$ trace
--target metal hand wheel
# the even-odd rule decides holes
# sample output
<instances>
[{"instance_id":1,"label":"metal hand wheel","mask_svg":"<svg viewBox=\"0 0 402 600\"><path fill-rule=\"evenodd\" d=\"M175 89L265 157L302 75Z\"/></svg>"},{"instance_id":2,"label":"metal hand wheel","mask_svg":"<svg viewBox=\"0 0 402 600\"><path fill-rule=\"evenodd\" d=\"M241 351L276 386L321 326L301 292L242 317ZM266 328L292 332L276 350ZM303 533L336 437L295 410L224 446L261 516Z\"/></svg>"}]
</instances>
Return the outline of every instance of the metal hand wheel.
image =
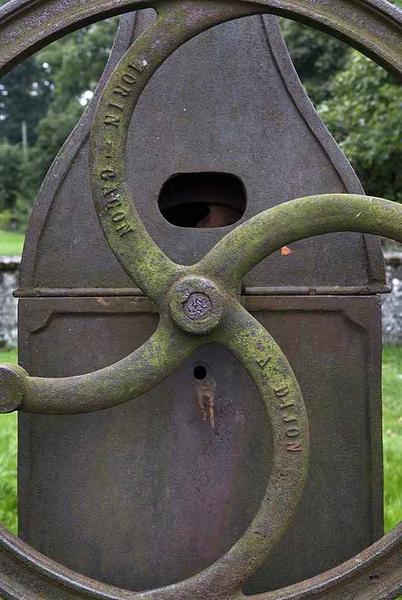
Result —
<instances>
[{"instance_id":1,"label":"metal hand wheel","mask_svg":"<svg viewBox=\"0 0 402 600\"><path fill-rule=\"evenodd\" d=\"M13 0L0 11L0 41L14 40L0 58L2 73L16 61L63 32L104 16L133 9L153 6L159 15L156 21L129 49L107 82L96 110L91 137L91 170L94 204L108 243L125 270L158 307L161 322L152 338L132 355L110 367L88 375L62 379L31 378L23 369L11 365L0 367L0 412L19 410L50 414L72 414L95 411L125 403L158 384L200 346L213 342L223 344L243 363L258 389L266 409L273 436L273 463L266 492L260 508L244 536L218 561L191 579L162 589L139 593L115 589L71 572L44 557L6 531L0 531L0 591L5 598L88 598L154 600L234 600L244 598L241 587L262 563L288 527L301 495L307 472L309 449L308 421L302 395L289 363L272 337L238 302L237 293L242 277L259 262L283 246L311 236L340 231L354 231L381 235L402 242L402 206L382 199L348 195L326 195L299 199L261 213L223 238L199 263L190 267L174 264L152 240L140 219L127 186L124 160L129 124L142 91L156 70L180 45L206 29L225 21L254 13L274 12L309 22L345 38L401 76L402 72L402 13L381 0L336 0L319 2L315 0L215 1L210 0L142 2L131 0L71 0L68 11L61 0ZM392 598L402 590L402 525L353 560L319 577L284 590L255 596L259 600L286 598ZM29 35L22 35L24 24L31 23Z\"/></svg>"}]
</instances>

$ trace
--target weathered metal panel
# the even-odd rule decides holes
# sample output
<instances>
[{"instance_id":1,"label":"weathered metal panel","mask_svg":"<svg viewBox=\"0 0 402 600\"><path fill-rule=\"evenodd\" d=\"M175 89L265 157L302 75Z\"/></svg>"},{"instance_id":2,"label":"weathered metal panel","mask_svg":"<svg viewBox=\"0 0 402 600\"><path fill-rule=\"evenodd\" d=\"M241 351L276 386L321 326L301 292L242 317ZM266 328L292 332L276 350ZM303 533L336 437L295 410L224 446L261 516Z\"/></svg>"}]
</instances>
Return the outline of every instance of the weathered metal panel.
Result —
<instances>
[{"instance_id":1,"label":"weathered metal panel","mask_svg":"<svg viewBox=\"0 0 402 600\"><path fill-rule=\"evenodd\" d=\"M155 390L125 406L94 415L75 417L20 416L20 524L22 537L53 558L98 579L133 589L153 588L198 572L229 548L249 524L264 490L270 451L268 433L257 394L247 375L227 352L211 346L204 349ZM274 332L300 379L314 429L311 478L296 522L268 564L249 586L258 591L289 584L324 570L361 550L381 534L380 359L379 305L375 296L357 298L297 297L314 287L328 293L363 294L380 288L383 281L382 257L376 239L345 233L294 244L291 256L274 255L244 281L252 294L264 287L291 296L243 298L265 326ZM202 35L171 57L149 85L134 116L127 155L131 186L139 201L139 212L154 237L173 259L193 263L231 228L186 230L169 225L158 212L158 193L169 176L184 172L229 172L241 178L247 190L248 206L244 219L290 198L321 192L362 190L351 169L305 98L287 57L275 21L253 18L221 26ZM57 376L89 372L122 358L147 339L157 323L148 301L136 297L130 281L106 245L94 211L89 187L87 138L91 117L90 110L53 166L34 213L24 259L20 295L39 297L20 300L20 362L33 374ZM127 20L112 59L113 64L132 38L133 20ZM194 378L194 366L206 364L214 379L214 391Z\"/></svg>"},{"instance_id":2,"label":"weathered metal panel","mask_svg":"<svg viewBox=\"0 0 402 600\"><path fill-rule=\"evenodd\" d=\"M272 206L300 196L333 192L362 193L361 185L346 159L319 119L298 80L288 56L276 20L271 18L252 17L221 25L199 36L174 53L153 77L134 112L127 153L127 170L130 186L145 224L152 235L171 258L184 264L191 264L202 257L216 242L237 225L214 229L189 229L172 226L162 216L158 207L158 195L168 178L181 173L218 172L232 174L240 178L246 189L248 205L241 222ZM93 207L88 170L88 140L92 107L53 166L35 209L22 264L21 285L26 294L34 288L132 288L132 283L108 248ZM278 254L263 262L246 277L244 285L286 288L297 286L318 286L377 287L385 282L384 266L378 240L359 234L331 234L294 244L292 255L285 258ZM119 45L112 57L113 65L132 39L134 25L128 21L124 25ZM142 13L136 32L143 29L149 18Z\"/></svg>"},{"instance_id":3,"label":"weathered metal panel","mask_svg":"<svg viewBox=\"0 0 402 600\"><path fill-rule=\"evenodd\" d=\"M206 346L156 390L124 406L91 415L72 417L20 416L20 524L22 535L47 555L80 572L107 582L136 590L166 584L194 574L220 556L244 531L256 510L265 486L271 447L262 405L246 373L224 348ZM290 359L307 404L312 433L312 451L309 481L295 522L266 565L249 586L252 591L275 589L324 571L357 553L381 535L382 503L381 467L381 415L378 401L380 364L378 341L380 324L377 298L285 297L243 299L246 305L272 333ZM106 366L125 356L150 335L157 323L149 302L143 298L64 299L29 299L20 301L22 362L35 375L69 376ZM204 365L215 381L213 390L194 377L194 366Z\"/></svg>"}]
</instances>

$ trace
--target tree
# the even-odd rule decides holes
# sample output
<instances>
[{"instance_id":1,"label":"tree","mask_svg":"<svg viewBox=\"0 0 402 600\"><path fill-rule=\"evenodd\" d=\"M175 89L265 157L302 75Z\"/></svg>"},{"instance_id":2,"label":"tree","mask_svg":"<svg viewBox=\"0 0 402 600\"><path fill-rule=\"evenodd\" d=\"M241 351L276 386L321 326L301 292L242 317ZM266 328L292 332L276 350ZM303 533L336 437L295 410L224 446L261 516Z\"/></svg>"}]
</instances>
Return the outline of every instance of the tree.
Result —
<instances>
[{"instance_id":1,"label":"tree","mask_svg":"<svg viewBox=\"0 0 402 600\"><path fill-rule=\"evenodd\" d=\"M364 185L368 194L385 197L402 202L402 121L401 117L402 107L402 89L386 71L356 51L352 51L347 61L346 68L337 74L330 85L331 98L323 102L318 108L321 116L338 141L355 168Z\"/></svg>"},{"instance_id":2,"label":"tree","mask_svg":"<svg viewBox=\"0 0 402 600\"><path fill-rule=\"evenodd\" d=\"M22 131L24 122L27 132L27 141L31 146L36 140L36 128L39 121L46 115L52 94L51 85L44 71L34 58L30 58L4 77L0 84L0 120L1 124L0 135L2 140L15 144L22 142Z\"/></svg>"},{"instance_id":3,"label":"tree","mask_svg":"<svg viewBox=\"0 0 402 600\"><path fill-rule=\"evenodd\" d=\"M16 68L1 81L0 88L0 190L0 211L3 215L0 228L6 224L23 228L26 224L33 201L48 169L69 134L78 121L101 75L113 42L117 20L114 18L88 27L58 40ZM28 148L22 149L22 122L26 122Z\"/></svg>"},{"instance_id":4,"label":"tree","mask_svg":"<svg viewBox=\"0 0 402 600\"><path fill-rule=\"evenodd\" d=\"M293 21L282 20L282 28L295 66L308 94L317 107L320 115L350 160L369 194L388 197L402 202L402 122L401 118L402 102L402 94L401 89L387 72L365 57L334 38ZM395 3L402 7L402 0L398 0Z\"/></svg>"},{"instance_id":5,"label":"tree","mask_svg":"<svg viewBox=\"0 0 402 600\"><path fill-rule=\"evenodd\" d=\"M13 225L23 226L34 198L47 170L70 132L77 122L99 79L109 54L115 33L117 20L113 18L72 33L39 52L4 78L0 85L0 208ZM402 201L401 160L401 91L386 73L333 37L298 23L282 19L283 30L295 65L309 95L318 108L321 115L354 165L365 186L368 193L385 196ZM28 148L22 151L22 125L27 124ZM402 7L402 0L397 1Z\"/></svg>"},{"instance_id":6,"label":"tree","mask_svg":"<svg viewBox=\"0 0 402 600\"><path fill-rule=\"evenodd\" d=\"M37 139L33 149L32 158L36 166L37 180L36 184L39 185L59 150L73 128L77 123L101 76L113 42L116 28L116 19L109 19L72 34L50 45L36 55L36 61L44 70L51 85L52 95L48 106L46 115L37 123L36 129Z\"/></svg>"},{"instance_id":7,"label":"tree","mask_svg":"<svg viewBox=\"0 0 402 600\"><path fill-rule=\"evenodd\" d=\"M20 191L20 175L23 159L21 146L13 145L6 142L0 142L0 229L12 225L15 218L15 209L17 204Z\"/></svg>"},{"instance_id":8,"label":"tree","mask_svg":"<svg viewBox=\"0 0 402 600\"><path fill-rule=\"evenodd\" d=\"M352 51L350 46L330 35L308 26L303 25L298 22L286 19L281 19L282 30L295 67L311 100L317 105L332 96L333 92L331 84L334 77L341 71L345 69ZM394 4L402 7L402 0L389 0Z\"/></svg>"},{"instance_id":9,"label":"tree","mask_svg":"<svg viewBox=\"0 0 402 600\"><path fill-rule=\"evenodd\" d=\"M329 35L315 29L290 20L281 19L282 30L294 64L300 78L310 98L316 105L328 97L330 93L330 85L333 77L344 68L350 49L346 44Z\"/></svg>"}]
</instances>

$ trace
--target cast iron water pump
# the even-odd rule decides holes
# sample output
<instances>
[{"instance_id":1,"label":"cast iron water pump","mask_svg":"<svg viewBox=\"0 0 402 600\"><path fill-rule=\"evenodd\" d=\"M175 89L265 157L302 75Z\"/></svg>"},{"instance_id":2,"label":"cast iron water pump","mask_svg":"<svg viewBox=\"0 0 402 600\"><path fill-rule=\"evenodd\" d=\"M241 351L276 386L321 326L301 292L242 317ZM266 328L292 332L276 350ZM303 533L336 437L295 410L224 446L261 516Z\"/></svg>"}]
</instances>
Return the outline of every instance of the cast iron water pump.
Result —
<instances>
[{"instance_id":1,"label":"cast iron water pump","mask_svg":"<svg viewBox=\"0 0 402 600\"><path fill-rule=\"evenodd\" d=\"M31 377L21 367L2 366L0 391L2 412L18 410L33 414L62 415L88 413L123 404L157 386L196 350L211 344L222 344L244 365L260 394L271 433L273 456L266 487L258 509L246 531L222 557L196 575L179 583L147 592L129 592L95 582L65 569L5 532L1 532L0 589L5 598L175 598L224 599L245 597L242 588L271 552L288 527L302 494L308 470L310 443L308 418L300 388L288 361L273 338L239 303L238 296L241 280L248 271L272 253L293 242L326 233L345 231L363 232L402 241L402 208L386 200L357 195L333 194L300 198L258 214L221 239L207 255L190 268L174 262L159 248L142 223L128 184L125 159L128 130L134 109L151 77L179 46L212 26L248 15L272 13L303 21L348 41L400 77L402 72L401 11L380 0L329 2L275 0L216 2L206 0L146 2L115 0L64 3L60 1L32 2L12 1L0 10L1 72L5 72L35 50L68 31L110 15L153 6L158 18L129 48L104 85L92 125L90 165L93 202L107 242L129 277L149 296L161 314L157 331L140 349L114 365L87 375L55 379ZM262 599L323 597L328 598L392 598L401 591L402 542L400 526L356 558L316 578L285 589L255 596Z\"/></svg>"}]
</instances>

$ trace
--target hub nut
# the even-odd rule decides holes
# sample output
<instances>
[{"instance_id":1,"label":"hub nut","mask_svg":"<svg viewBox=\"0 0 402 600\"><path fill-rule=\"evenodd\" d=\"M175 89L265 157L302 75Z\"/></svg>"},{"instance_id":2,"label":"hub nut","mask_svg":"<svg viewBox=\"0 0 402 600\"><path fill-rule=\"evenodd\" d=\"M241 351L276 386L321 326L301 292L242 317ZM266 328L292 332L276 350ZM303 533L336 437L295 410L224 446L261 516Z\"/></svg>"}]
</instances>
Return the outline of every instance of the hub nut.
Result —
<instances>
[{"instance_id":1,"label":"hub nut","mask_svg":"<svg viewBox=\"0 0 402 600\"><path fill-rule=\"evenodd\" d=\"M195 276L187 277L176 283L172 291L170 301L170 312L173 319L178 326L185 331L197 335L203 335L212 331L219 323L223 314L224 308L224 302L223 295L212 281L202 277Z\"/></svg>"}]
</instances>

